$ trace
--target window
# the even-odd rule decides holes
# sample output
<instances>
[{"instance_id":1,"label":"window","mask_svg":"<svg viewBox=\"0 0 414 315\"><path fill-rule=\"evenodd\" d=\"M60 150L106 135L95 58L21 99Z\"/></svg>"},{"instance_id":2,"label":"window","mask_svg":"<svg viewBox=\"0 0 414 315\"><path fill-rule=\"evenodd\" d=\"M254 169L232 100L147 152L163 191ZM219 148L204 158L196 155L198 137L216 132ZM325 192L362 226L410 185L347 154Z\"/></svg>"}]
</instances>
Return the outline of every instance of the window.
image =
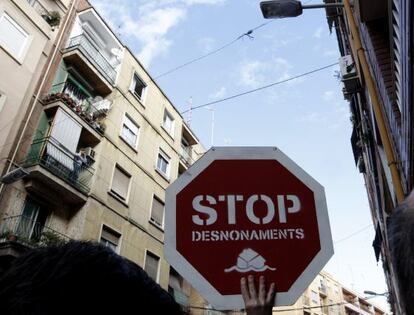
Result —
<instances>
[{"instance_id":1,"label":"window","mask_svg":"<svg viewBox=\"0 0 414 315\"><path fill-rule=\"evenodd\" d=\"M103 225L101 234L100 243L105 246L110 248L114 251L117 252L118 247L121 234L115 231L104 225Z\"/></svg>"},{"instance_id":2,"label":"window","mask_svg":"<svg viewBox=\"0 0 414 315\"><path fill-rule=\"evenodd\" d=\"M312 290L311 293L311 299L313 303L318 304L319 304L319 294L316 292Z\"/></svg>"},{"instance_id":3,"label":"window","mask_svg":"<svg viewBox=\"0 0 414 315\"><path fill-rule=\"evenodd\" d=\"M164 112L163 125L164 129L171 135L173 135L174 131L174 119L170 113L166 110Z\"/></svg>"},{"instance_id":4,"label":"window","mask_svg":"<svg viewBox=\"0 0 414 315\"><path fill-rule=\"evenodd\" d=\"M153 199L151 212L151 216L150 218L151 222L152 222L161 227L163 226L164 212L164 203L154 196Z\"/></svg>"},{"instance_id":5,"label":"window","mask_svg":"<svg viewBox=\"0 0 414 315\"><path fill-rule=\"evenodd\" d=\"M127 199L129 188L131 177L132 176L128 174L117 165L116 165L113 176L112 183L111 192L115 194L116 196L125 201L127 200Z\"/></svg>"},{"instance_id":6,"label":"window","mask_svg":"<svg viewBox=\"0 0 414 315\"><path fill-rule=\"evenodd\" d=\"M16 58L21 58L22 54L27 42L29 36L10 16L5 13L0 17L0 46L4 47L6 50Z\"/></svg>"},{"instance_id":7,"label":"window","mask_svg":"<svg viewBox=\"0 0 414 315\"><path fill-rule=\"evenodd\" d=\"M121 132L121 137L129 144L133 147L136 148L137 145L138 135L139 126L134 122L126 115L124 118L124 120Z\"/></svg>"},{"instance_id":8,"label":"window","mask_svg":"<svg viewBox=\"0 0 414 315\"><path fill-rule=\"evenodd\" d=\"M158 281L158 276L159 262L160 258L154 254L148 251L147 250L146 255L144 269L148 274L154 281Z\"/></svg>"},{"instance_id":9,"label":"window","mask_svg":"<svg viewBox=\"0 0 414 315\"><path fill-rule=\"evenodd\" d=\"M146 85L140 77L135 73L133 77L131 88L132 93L141 101L143 101L144 97L145 89L146 89Z\"/></svg>"},{"instance_id":10,"label":"window","mask_svg":"<svg viewBox=\"0 0 414 315\"><path fill-rule=\"evenodd\" d=\"M158 155L157 164L157 170L158 170L164 175L168 178L169 177L170 167L170 157L167 155L161 150L160 150Z\"/></svg>"}]
</instances>

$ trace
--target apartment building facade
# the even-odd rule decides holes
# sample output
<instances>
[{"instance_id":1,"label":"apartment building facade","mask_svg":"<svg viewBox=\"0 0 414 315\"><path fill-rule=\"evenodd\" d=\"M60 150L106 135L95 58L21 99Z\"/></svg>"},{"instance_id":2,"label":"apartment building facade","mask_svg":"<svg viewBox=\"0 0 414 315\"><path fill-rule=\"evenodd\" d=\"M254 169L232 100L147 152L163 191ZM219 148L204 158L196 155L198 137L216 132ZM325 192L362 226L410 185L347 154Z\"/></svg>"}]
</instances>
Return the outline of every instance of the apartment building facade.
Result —
<instances>
[{"instance_id":1,"label":"apartment building facade","mask_svg":"<svg viewBox=\"0 0 414 315\"><path fill-rule=\"evenodd\" d=\"M25 119L29 106L36 96L36 91L45 69L48 65L48 61L55 51L54 46L59 39L64 28L66 14L70 7L70 0L53 1L47 0L5 0L0 3L0 126L0 172L3 173L4 168L9 166L8 159L13 154L12 150L21 125L14 122L21 122Z\"/></svg>"},{"instance_id":2,"label":"apartment building facade","mask_svg":"<svg viewBox=\"0 0 414 315\"><path fill-rule=\"evenodd\" d=\"M28 119L28 124L22 133L22 138L28 141L19 141L14 163L29 173L24 178L3 186L0 197L0 266L5 269L11 261L29 247L72 239L90 240L99 242L140 265L163 287L169 290L182 305L187 306L191 289L177 273L171 269L163 257L165 189L175 178L183 173L204 152L201 144L168 98L157 85L128 48L123 45L92 6L85 0L75 0L70 4L74 9L67 14L66 30L57 46L59 51L50 60L51 64L44 78L44 82ZM0 117L9 112L5 107Z\"/></svg>"},{"instance_id":3,"label":"apartment building facade","mask_svg":"<svg viewBox=\"0 0 414 315\"><path fill-rule=\"evenodd\" d=\"M322 271L313 281L294 305L287 307L278 307L273 310L288 315L374 315L385 315L388 313L370 300L343 286L333 277L329 273Z\"/></svg>"},{"instance_id":4,"label":"apartment building facade","mask_svg":"<svg viewBox=\"0 0 414 315\"><path fill-rule=\"evenodd\" d=\"M358 0L351 3L347 1L325 0L326 3L345 3L345 8L328 8L326 12L330 29L336 34L341 55L340 68L344 97L349 101L353 128L351 142L356 165L364 177L373 220L376 231L376 236L373 244L377 261L381 257L390 293L390 301L393 307L393 313L404 314L404 303L402 299L396 270L390 255L388 226L395 208L413 188L413 113L412 109L413 89L413 66L412 62L413 50L413 11L412 2L404 0L380 1Z\"/></svg>"},{"instance_id":5,"label":"apartment building facade","mask_svg":"<svg viewBox=\"0 0 414 315\"><path fill-rule=\"evenodd\" d=\"M389 313L371 301L371 297L365 297L344 286L331 275L325 271L321 271L310 285L293 305L273 308L273 314L294 315L388 315ZM226 315L241 314L239 310L223 312L214 310L211 305L195 292L190 297L190 302L193 307L190 314L197 315Z\"/></svg>"}]
</instances>

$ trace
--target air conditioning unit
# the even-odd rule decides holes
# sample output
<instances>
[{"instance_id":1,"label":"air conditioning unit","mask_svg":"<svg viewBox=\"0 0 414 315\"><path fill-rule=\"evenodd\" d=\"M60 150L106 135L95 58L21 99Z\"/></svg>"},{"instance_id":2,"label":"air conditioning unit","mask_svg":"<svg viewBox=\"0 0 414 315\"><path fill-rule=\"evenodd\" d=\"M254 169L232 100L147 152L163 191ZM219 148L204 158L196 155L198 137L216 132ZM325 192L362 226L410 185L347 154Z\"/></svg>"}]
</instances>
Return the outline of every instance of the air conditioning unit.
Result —
<instances>
[{"instance_id":1,"label":"air conditioning unit","mask_svg":"<svg viewBox=\"0 0 414 315\"><path fill-rule=\"evenodd\" d=\"M105 117L111 108L112 107L112 103L110 100L104 99L97 99L92 102L93 108L93 115L95 119L101 117Z\"/></svg>"},{"instance_id":2,"label":"air conditioning unit","mask_svg":"<svg viewBox=\"0 0 414 315\"><path fill-rule=\"evenodd\" d=\"M86 156L93 160L95 159L95 151L90 147L88 147L84 149L85 153Z\"/></svg>"},{"instance_id":3,"label":"air conditioning unit","mask_svg":"<svg viewBox=\"0 0 414 315\"><path fill-rule=\"evenodd\" d=\"M345 98L349 100L349 95L357 92L360 88L360 84L358 76L355 62L353 60L351 55L347 55L340 58L339 62L341 77L342 81L344 85L344 90L343 90Z\"/></svg>"}]
</instances>

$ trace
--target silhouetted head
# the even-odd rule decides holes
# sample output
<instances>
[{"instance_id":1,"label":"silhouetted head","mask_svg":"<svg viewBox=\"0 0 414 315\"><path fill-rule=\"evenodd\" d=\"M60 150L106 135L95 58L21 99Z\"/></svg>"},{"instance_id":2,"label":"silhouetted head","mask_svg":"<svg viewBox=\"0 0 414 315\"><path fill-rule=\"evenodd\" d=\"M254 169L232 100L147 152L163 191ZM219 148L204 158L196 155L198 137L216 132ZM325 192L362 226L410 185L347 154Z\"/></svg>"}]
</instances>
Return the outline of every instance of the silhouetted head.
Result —
<instances>
[{"instance_id":1,"label":"silhouetted head","mask_svg":"<svg viewBox=\"0 0 414 315\"><path fill-rule=\"evenodd\" d=\"M9 270L0 278L0 303L1 313L11 315L23 314L27 315L92 314L182 314L181 308L167 292L148 276L144 270L132 262L118 255L111 250L100 245L86 242L73 241L61 246L48 247L32 250L23 256L16 259Z\"/></svg>"},{"instance_id":2,"label":"silhouetted head","mask_svg":"<svg viewBox=\"0 0 414 315\"><path fill-rule=\"evenodd\" d=\"M395 271L397 275L399 286L401 296L402 295L406 310L406 315L414 315L414 307L410 305L414 299L414 190L406 199L403 203L396 208L391 216L388 228L388 235L390 250Z\"/></svg>"}]
</instances>

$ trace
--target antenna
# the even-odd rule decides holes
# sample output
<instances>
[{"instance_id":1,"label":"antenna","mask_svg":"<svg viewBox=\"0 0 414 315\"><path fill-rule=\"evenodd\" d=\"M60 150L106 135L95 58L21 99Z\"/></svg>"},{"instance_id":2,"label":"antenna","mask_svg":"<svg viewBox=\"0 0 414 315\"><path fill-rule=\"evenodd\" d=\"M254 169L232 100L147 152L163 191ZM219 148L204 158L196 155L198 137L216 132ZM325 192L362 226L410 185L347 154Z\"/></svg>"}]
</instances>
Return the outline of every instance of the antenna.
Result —
<instances>
[{"instance_id":1,"label":"antenna","mask_svg":"<svg viewBox=\"0 0 414 315\"><path fill-rule=\"evenodd\" d=\"M215 109L209 106L205 108L210 111L212 116L211 119L211 146L214 146L214 135L215 119Z\"/></svg>"},{"instance_id":2,"label":"antenna","mask_svg":"<svg viewBox=\"0 0 414 315\"><path fill-rule=\"evenodd\" d=\"M189 127L192 119L192 110L193 100L191 96L188 101L189 111L188 109L187 124Z\"/></svg>"}]
</instances>

